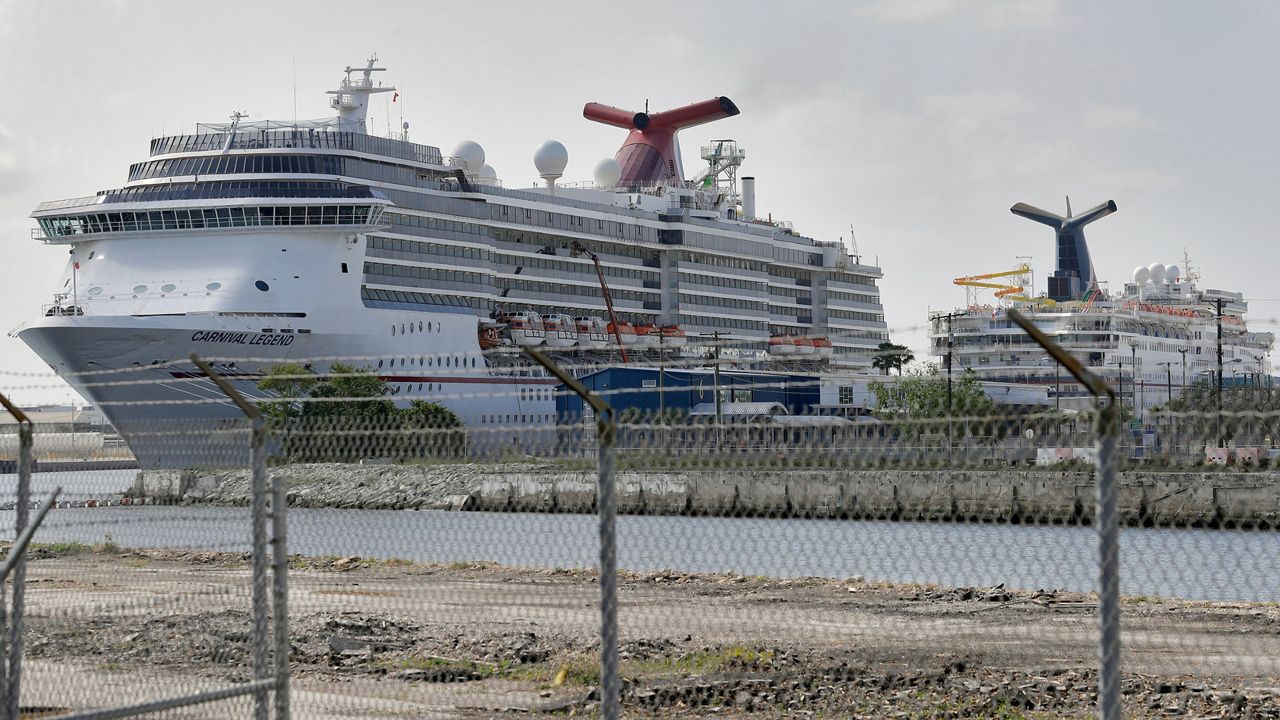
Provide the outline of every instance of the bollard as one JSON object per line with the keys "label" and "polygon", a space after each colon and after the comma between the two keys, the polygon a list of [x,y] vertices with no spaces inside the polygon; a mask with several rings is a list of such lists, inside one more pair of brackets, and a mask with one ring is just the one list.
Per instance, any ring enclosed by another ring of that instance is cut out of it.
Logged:
{"label": "bollard", "polygon": [[620,694],[617,605],[616,512],[615,465],[616,419],[612,407],[539,352],[526,348],[524,352],[554,375],[595,410],[597,422],[598,471],[597,503],[599,518],[601,612],[601,716],[606,720],[617,720],[620,716]]}

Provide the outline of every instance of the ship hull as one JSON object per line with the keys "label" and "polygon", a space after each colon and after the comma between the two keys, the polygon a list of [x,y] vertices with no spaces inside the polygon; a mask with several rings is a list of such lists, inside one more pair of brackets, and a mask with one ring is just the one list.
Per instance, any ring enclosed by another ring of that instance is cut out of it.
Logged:
{"label": "ship hull", "polygon": [[[14,333],[44,360],[85,399],[97,407],[124,438],[144,469],[242,465],[248,461],[248,431],[243,414],[186,359],[193,353],[209,360],[240,393],[253,400],[271,397],[256,386],[262,371],[280,362],[308,363],[315,371],[327,370],[329,358],[376,371],[395,392],[391,399],[404,406],[411,398],[437,402],[455,412],[467,428],[471,448],[480,455],[501,452],[535,452],[553,442],[555,407],[548,378],[500,376],[488,369],[478,349],[465,353],[447,355],[426,353],[405,357],[403,347],[393,347],[380,333],[271,333],[228,325],[212,315],[168,318],[82,317],[47,317],[25,325]],[[394,314],[366,308],[370,321]],[[366,322],[363,327],[381,327],[387,323]]]}

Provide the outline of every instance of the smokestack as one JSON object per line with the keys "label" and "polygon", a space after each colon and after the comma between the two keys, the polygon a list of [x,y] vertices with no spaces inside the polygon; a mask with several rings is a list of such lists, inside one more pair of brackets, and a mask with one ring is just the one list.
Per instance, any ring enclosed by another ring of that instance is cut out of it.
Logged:
{"label": "smokestack", "polygon": [[748,220],[756,218],[755,211],[756,207],[755,198],[755,177],[742,177],[742,196],[741,201],[743,214]]}
{"label": "smokestack", "polygon": [[673,180],[683,181],[677,136],[679,130],[738,115],[740,111],[728,97],[717,97],[708,100],[669,110],[654,113],[629,111],[596,103],[586,103],[583,111],[584,117],[597,122],[629,130],[630,134],[615,156],[622,170],[621,185],[645,185]]}
{"label": "smokestack", "polygon": [[1066,217],[1023,203],[1014,204],[1009,210],[1014,214],[1054,228],[1056,233],[1057,266],[1052,276],[1048,280],[1048,297],[1059,302],[1079,300],[1098,284],[1084,235],[1084,226],[1117,211],[1117,206],[1113,199],[1073,217],[1068,203],[1068,213]]}

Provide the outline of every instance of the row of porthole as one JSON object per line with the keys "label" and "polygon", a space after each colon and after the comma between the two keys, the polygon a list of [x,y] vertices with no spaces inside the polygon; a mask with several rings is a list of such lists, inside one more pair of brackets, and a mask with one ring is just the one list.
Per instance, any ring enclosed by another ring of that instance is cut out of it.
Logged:
{"label": "row of porthole", "polygon": [[[163,294],[168,294],[177,290],[177,285],[170,283],[161,286],[159,291]],[[149,286],[140,284],[134,287],[132,291],[134,295],[143,294],[149,291]],[[93,296],[97,296],[104,292],[104,288],[99,286],[93,286],[88,291],[88,295]],[[211,282],[206,285],[206,291],[211,292],[216,291],[222,287],[221,283],[217,282]],[[260,280],[255,282],[255,287],[259,290],[265,292],[269,290],[269,284]]]}
{"label": "row of porthole", "polygon": [[[414,333],[414,324],[412,321],[407,324],[403,323],[399,324],[399,334],[401,335]],[[432,323],[428,322],[424,325],[423,321],[417,321],[417,331],[430,333],[433,332]],[[434,332],[441,332],[441,324],[437,321],[434,325]],[[397,334],[397,327],[394,323],[391,327],[391,333],[393,337]]]}
{"label": "row of porthole", "polygon": [[[438,392],[442,391],[442,385],[438,383],[426,383],[426,391],[431,392],[433,391]],[[399,394],[402,390],[406,390],[405,385],[401,384],[397,384],[392,389],[392,394]],[[424,389],[424,383],[417,383],[417,391],[421,393]],[[413,385],[411,382],[407,387],[407,391],[413,391]]]}
{"label": "row of porthole", "polygon": [[549,400],[553,399],[553,394],[551,389],[533,388],[535,389],[520,389],[520,401],[532,401]]}
{"label": "row of porthole", "polygon": [[507,415],[482,415],[480,419],[481,423],[486,424],[505,424],[510,425],[516,423],[551,422],[553,418],[552,414],[529,415],[517,415],[509,414]]}
{"label": "row of porthole", "polygon": [[[440,359],[440,367],[476,368],[478,364],[476,357],[464,358],[459,358],[452,356],[446,356]],[[426,357],[425,366],[434,367],[435,357]],[[386,361],[386,367],[392,368],[397,367],[396,358]],[[419,366],[424,366],[424,357],[417,357],[415,363]],[[406,363],[406,358],[399,358],[399,366],[403,367]],[[377,366],[380,369],[384,367],[384,360],[379,359]],[[415,358],[408,358],[408,364],[412,366],[415,362]]]}

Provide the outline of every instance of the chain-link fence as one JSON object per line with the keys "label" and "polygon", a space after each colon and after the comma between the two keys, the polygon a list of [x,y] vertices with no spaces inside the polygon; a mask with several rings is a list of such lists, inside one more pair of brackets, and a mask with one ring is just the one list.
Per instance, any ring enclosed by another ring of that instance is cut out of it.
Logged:
{"label": "chain-link fence", "polygon": [[[625,365],[593,366],[559,355],[547,365],[496,351],[480,358],[483,376],[464,358],[432,357],[432,372],[379,368],[372,357],[288,363],[225,359],[213,365],[261,409],[262,473],[253,473],[253,422],[189,362],[78,378],[101,402],[142,469],[118,470],[84,449],[43,455],[37,426],[30,503],[61,485],[62,492],[26,554],[20,705],[52,716],[220,691],[272,677],[277,647],[288,647],[288,700],[296,717],[614,716],[613,696],[626,717],[1081,717],[1105,714],[1113,700],[1125,717],[1280,717],[1280,542],[1280,476],[1273,447],[1280,418],[1268,388],[1189,391],[1156,410],[1104,412],[1108,399],[1069,412],[1001,403],[966,376],[846,378],[734,368],[699,358],[639,356]],[[248,717],[261,697],[250,694],[169,711],[169,717]],[[828,383],[864,383],[871,399],[863,408],[805,400]],[[287,509],[287,607],[269,591]],[[5,476],[3,526],[15,524],[17,466]],[[1107,466],[1115,472],[1110,497],[1098,497]]]}

